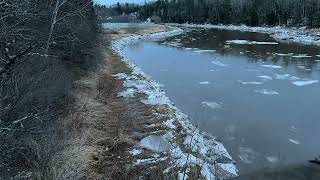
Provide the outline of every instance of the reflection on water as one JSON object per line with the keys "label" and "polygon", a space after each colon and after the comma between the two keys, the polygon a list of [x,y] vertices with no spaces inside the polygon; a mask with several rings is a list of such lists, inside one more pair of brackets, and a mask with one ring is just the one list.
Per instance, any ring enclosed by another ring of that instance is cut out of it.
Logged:
{"label": "reflection on water", "polygon": [[252,171],[258,168],[276,166],[304,162],[315,157],[319,154],[320,145],[318,137],[320,137],[320,113],[319,109],[320,105],[320,63],[320,51],[318,47],[301,45],[293,43],[278,42],[264,34],[219,30],[193,30],[179,36],[167,39],[161,42],[146,42],[129,46],[125,51],[146,73],[164,85],[164,89],[170,98],[182,111],[190,116],[193,123],[201,129],[219,137],[237,162],[241,173]]}

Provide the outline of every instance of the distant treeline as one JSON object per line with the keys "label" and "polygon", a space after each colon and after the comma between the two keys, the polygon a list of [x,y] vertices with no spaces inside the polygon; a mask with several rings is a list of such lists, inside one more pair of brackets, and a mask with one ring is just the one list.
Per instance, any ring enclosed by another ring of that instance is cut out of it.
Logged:
{"label": "distant treeline", "polygon": [[126,15],[137,12],[141,10],[141,6],[134,4],[127,3],[123,4],[117,3],[117,4],[112,6],[108,6],[96,4],[95,3],[94,8],[99,19],[103,21],[107,20],[108,17],[112,17],[117,16]]}
{"label": "distant treeline", "polygon": [[140,18],[145,19],[152,16],[160,16],[164,22],[172,22],[183,23],[187,22],[192,23],[210,23],[217,24],[221,23],[226,24],[245,24],[253,26],[262,25],[280,25],[297,26],[301,25],[305,26],[316,27],[320,27],[320,0],[160,0],[154,3],[150,3],[143,6],[139,9]]}
{"label": "distant treeline", "polygon": [[53,179],[58,167],[53,167],[52,160],[55,154],[61,150],[70,131],[61,130],[62,123],[58,120],[66,114],[74,101],[71,91],[74,81],[78,79],[95,64],[94,60],[96,55],[95,48],[97,37],[97,19],[93,7],[93,0],[0,0],[0,7],[0,179]]}

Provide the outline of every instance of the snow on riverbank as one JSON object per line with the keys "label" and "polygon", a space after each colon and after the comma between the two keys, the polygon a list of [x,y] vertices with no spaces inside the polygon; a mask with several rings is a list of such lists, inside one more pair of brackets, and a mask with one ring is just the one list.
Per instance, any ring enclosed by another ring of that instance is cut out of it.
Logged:
{"label": "snow on riverbank", "polygon": [[[164,173],[171,173],[178,170],[179,174],[187,174],[193,170],[190,168],[200,168],[201,175],[206,179],[224,179],[237,176],[237,170],[233,160],[223,145],[219,142],[214,137],[209,134],[202,132],[190,123],[187,116],[174,106],[161,88],[163,87],[148,76],[127,57],[123,50],[123,48],[129,44],[139,42],[137,41],[152,39],[159,39],[180,34],[184,31],[176,27],[174,30],[168,32],[164,32],[142,35],[136,35],[123,38],[112,43],[113,50],[119,54],[122,58],[133,71],[131,74],[120,73],[113,76],[124,81],[124,86],[128,89],[118,95],[129,98],[132,97],[137,93],[143,93],[147,96],[140,101],[146,105],[162,106],[169,109],[167,112],[162,114],[155,113],[155,116],[165,117],[166,121],[163,122],[163,126],[168,127],[165,134],[161,136],[150,136],[141,143],[146,149],[153,150],[152,144],[157,144],[156,142],[151,144],[150,140],[155,139],[160,139],[162,143],[157,143],[160,144],[166,144],[166,148],[167,152],[163,153],[157,158],[152,158],[154,163],[170,159],[168,166]],[[147,161],[144,159],[139,159],[136,164],[140,165]],[[169,146],[166,142],[170,142]],[[186,169],[184,167],[188,165]]]}
{"label": "snow on riverbank", "polygon": [[251,27],[244,25],[239,26],[235,25],[223,25],[201,24],[178,24],[170,23],[169,25],[186,27],[193,28],[200,28],[213,29],[234,30],[242,31],[247,32],[253,32],[269,34],[274,38],[278,40],[286,40],[304,44],[310,44],[320,46],[320,32],[315,32],[307,31],[306,29],[302,28],[289,28],[277,26],[278,27]]}

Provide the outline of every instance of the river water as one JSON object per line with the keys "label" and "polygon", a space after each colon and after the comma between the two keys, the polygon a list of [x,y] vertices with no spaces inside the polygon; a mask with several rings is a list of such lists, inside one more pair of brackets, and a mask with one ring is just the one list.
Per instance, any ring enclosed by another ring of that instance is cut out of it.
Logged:
{"label": "river water", "polygon": [[126,47],[125,52],[144,72],[163,85],[167,95],[176,106],[189,116],[192,123],[202,130],[212,134],[222,141],[236,162],[241,174],[265,167],[281,166],[291,164],[302,163],[319,155],[320,147],[320,47],[284,42],[278,42],[265,34],[209,29],[190,29],[189,31],[181,35],[156,42],[143,42]]}

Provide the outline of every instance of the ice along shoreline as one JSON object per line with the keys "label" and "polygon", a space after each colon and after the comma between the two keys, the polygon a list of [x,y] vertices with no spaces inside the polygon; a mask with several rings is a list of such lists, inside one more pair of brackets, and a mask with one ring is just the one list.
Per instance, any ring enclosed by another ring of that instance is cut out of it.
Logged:
{"label": "ice along shoreline", "polygon": [[251,32],[268,34],[275,39],[279,41],[286,41],[298,43],[308,45],[313,45],[320,46],[320,31],[315,31],[307,30],[304,28],[288,28],[279,26],[273,27],[252,27],[244,25],[224,25],[202,24],[186,24],[168,23],[168,25],[173,26],[179,27],[198,28],[212,29],[229,30],[248,32]]}
{"label": "ice along shoreline", "polygon": [[[155,40],[181,34],[183,30],[179,28],[171,28],[171,30],[166,32],[160,32],[151,34],[135,35],[123,38],[112,42],[112,50],[117,53],[132,71],[132,73],[121,73],[113,75],[122,80],[126,90],[117,94],[125,98],[133,98],[138,93],[142,93],[146,96],[141,98],[141,102],[150,106],[159,106],[166,110],[161,113],[154,111],[154,116],[161,116],[165,121],[161,122],[166,129],[165,134],[156,136],[151,135],[141,140],[139,149],[131,150],[134,152],[140,152],[140,149],[146,149],[154,152],[153,157],[137,160],[133,165],[138,165],[165,161],[169,161],[166,168],[163,173],[167,174],[175,172],[180,179],[186,179],[195,168],[200,169],[201,176],[207,179],[225,179],[237,176],[238,171],[232,158],[225,148],[222,143],[218,142],[215,137],[207,133],[202,132],[190,123],[187,116],[180,111],[168,98],[163,90],[161,85],[153,80],[138,67],[134,63],[124,52],[123,50],[127,45],[139,42],[145,40]],[[156,143],[158,146],[162,146],[162,148],[151,146]]]}

